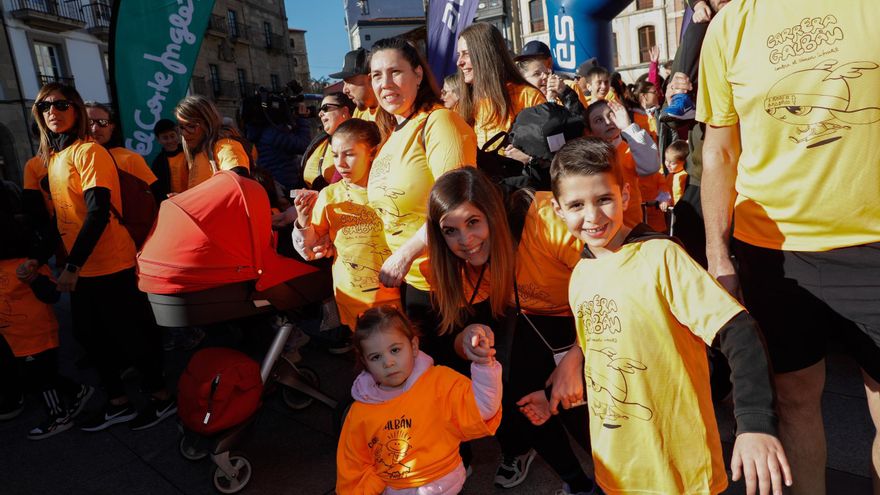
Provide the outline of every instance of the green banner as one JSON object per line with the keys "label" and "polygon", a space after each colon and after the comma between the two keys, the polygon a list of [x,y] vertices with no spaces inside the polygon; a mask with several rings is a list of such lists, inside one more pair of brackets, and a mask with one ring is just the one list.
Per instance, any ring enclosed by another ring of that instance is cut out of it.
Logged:
{"label": "green banner", "polygon": [[149,164],[161,148],[153,133],[153,126],[162,118],[174,119],[174,108],[186,94],[204,34],[209,22],[214,0],[117,0],[111,30],[110,62],[112,78],[111,89],[118,113],[126,147],[144,156]]}

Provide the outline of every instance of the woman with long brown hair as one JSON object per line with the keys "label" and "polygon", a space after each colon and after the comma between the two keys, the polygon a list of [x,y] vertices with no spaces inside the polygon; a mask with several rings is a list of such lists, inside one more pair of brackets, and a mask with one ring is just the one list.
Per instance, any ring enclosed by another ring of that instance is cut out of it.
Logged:
{"label": "woman with long brown hair", "polygon": [[536,450],[566,484],[563,493],[589,493],[593,486],[570,447],[563,423],[581,445],[587,446],[586,411],[584,407],[565,411],[561,421],[555,417],[537,428],[518,409],[531,403],[533,394],[544,394],[545,384],[555,369],[554,354],[563,353],[576,342],[574,321],[568,305],[567,282],[573,265],[577,263],[581,246],[553,211],[550,192],[519,191],[505,203],[498,187],[480,170],[466,168],[446,173],[437,180],[429,196],[428,243],[434,278],[432,289],[438,309],[442,315],[441,330],[448,340],[454,340],[458,356],[479,351],[461,337],[468,325],[479,324],[492,328],[498,358],[504,368],[503,421],[496,435],[502,448],[503,459],[496,472],[495,485],[507,488],[523,483]]}
{"label": "woman with long brown hair", "polygon": [[509,130],[517,114],[523,109],[546,102],[545,96],[522,76],[510,55],[506,44],[500,32],[489,23],[474,23],[462,31],[457,46],[459,71],[462,76],[459,93],[458,111],[474,129],[477,136],[478,146],[482,146],[500,132]]}
{"label": "woman with long brown hair", "polygon": [[443,107],[438,95],[437,85],[425,60],[413,46],[403,39],[384,39],[373,46],[370,62],[370,79],[380,106],[376,122],[387,138],[372,165],[367,186],[369,203],[382,220],[387,244],[392,252],[380,270],[380,282],[387,287],[400,287],[404,312],[422,328],[427,353],[432,354],[432,339],[436,334],[436,318],[430,299],[429,269],[424,227],[427,214],[427,197],[436,178],[450,170],[476,163],[476,139],[473,131],[458,114]]}
{"label": "woman with long brown hair", "polygon": [[[51,82],[38,92],[32,111],[40,131],[40,155],[48,168],[49,187],[56,212],[57,227],[68,254],[67,261],[57,281],[58,291],[70,292],[74,334],[96,367],[109,399],[103,410],[81,426],[86,431],[98,431],[117,423],[132,421],[132,429],[149,428],[176,412],[176,402],[166,389],[163,376],[160,334],[154,326],[145,294],[137,290],[134,242],[117,217],[110,214],[111,205],[118,211],[122,210],[118,172],[109,152],[89,138],[88,117],[83,100],[73,87]],[[142,375],[142,387],[152,396],[148,408],[139,415],[126,395],[120,374],[131,363]],[[37,268],[38,260],[28,260],[22,268],[25,273]]]}

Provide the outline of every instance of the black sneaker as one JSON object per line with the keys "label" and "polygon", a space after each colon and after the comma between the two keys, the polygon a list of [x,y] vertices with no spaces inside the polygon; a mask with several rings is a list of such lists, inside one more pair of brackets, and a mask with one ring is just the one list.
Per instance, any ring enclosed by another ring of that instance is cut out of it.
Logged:
{"label": "black sneaker", "polygon": [[496,471],[494,482],[496,486],[503,488],[512,488],[524,482],[526,478],[531,464],[534,459],[536,452],[532,449],[525,454],[511,457],[503,456],[502,461]]}
{"label": "black sneaker", "polygon": [[10,420],[18,416],[24,409],[24,396],[20,396],[16,399],[0,398],[0,421]]}
{"label": "black sneaker", "polygon": [[45,439],[67,430],[73,427],[72,415],[68,414],[62,416],[49,416],[47,419],[37,426],[29,431],[27,437],[31,440],[40,440]]}
{"label": "black sneaker", "polygon": [[96,432],[107,428],[112,425],[127,422],[132,420],[137,416],[137,412],[133,406],[129,403],[118,405],[114,405],[109,402],[104,409],[88,420],[81,425],[81,430],[89,432]]}
{"label": "black sneaker", "polygon": [[80,388],[76,395],[71,402],[69,409],[69,415],[72,419],[81,413],[89,399],[91,398],[94,392],[94,388],[87,385],[80,385]]}
{"label": "black sneaker", "polygon": [[173,415],[177,412],[177,405],[175,397],[171,396],[166,400],[160,400],[152,397],[149,404],[145,409],[138,413],[136,418],[131,422],[130,426],[132,430],[142,430],[147,429],[156,425],[165,419]]}

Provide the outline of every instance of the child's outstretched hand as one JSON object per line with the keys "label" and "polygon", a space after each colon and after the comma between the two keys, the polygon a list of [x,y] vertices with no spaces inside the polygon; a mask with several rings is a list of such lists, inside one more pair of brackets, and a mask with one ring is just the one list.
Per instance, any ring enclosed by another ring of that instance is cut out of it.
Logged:
{"label": "child's outstretched hand", "polygon": [[471,361],[478,364],[491,364],[494,360],[496,352],[494,348],[494,334],[488,326],[479,324],[470,324],[463,331],[463,346],[465,357]]}
{"label": "child's outstretched hand", "polygon": [[612,111],[611,118],[617,128],[623,130],[630,126],[632,122],[627,111],[625,106],[616,100],[608,100],[608,106]]}
{"label": "child's outstretched hand", "polygon": [[772,489],[773,495],[783,495],[783,481],[785,486],[792,486],[792,477],[789,465],[781,443],[777,438],[771,435],[762,433],[742,433],[737,436],[734,446],[731,460],[732,480],[737,482],[744,474],[746,485],[746,494],[751,495],[756,493],[767,494]]}
{"label": "child's outstretched hand", "polygon": [[523,397],[516,403],[520,410],[534,425],[539,426],[545,423],[551,416],[550,405],[543,390],[539,390],[531,393]]}
{"label": "child's outstretched hand", "polygon": [[317,199],[317,192],[305,189],[297,190],[296,197],[294,201],[294,205],[297,213],[297,224],[299,228],[307,228],[310,224],[312,210]]}

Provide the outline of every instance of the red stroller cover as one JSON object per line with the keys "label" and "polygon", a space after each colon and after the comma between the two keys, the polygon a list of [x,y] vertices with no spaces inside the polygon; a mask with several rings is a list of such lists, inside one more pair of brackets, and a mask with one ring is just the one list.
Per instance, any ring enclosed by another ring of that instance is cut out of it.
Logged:
{"label": "red stroller cover", "polygon": [[270,207],[265,190],[257,182],[228,171],[221,171],[199,185],[162,202],[156,224],[138,256],[139,287],[142,292],[157,294],[172,294],[203,290],[243,281],[256,280],[256,290],[261,291],[291,279],[316,271],[312,266],[278,255],[273,246]]}

